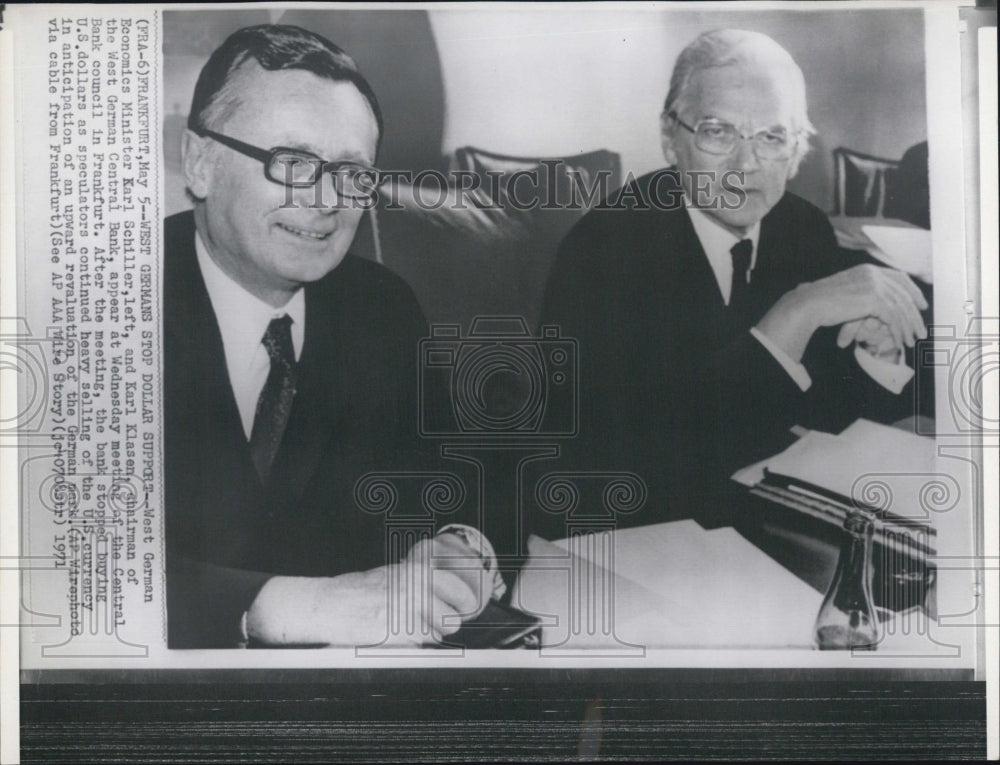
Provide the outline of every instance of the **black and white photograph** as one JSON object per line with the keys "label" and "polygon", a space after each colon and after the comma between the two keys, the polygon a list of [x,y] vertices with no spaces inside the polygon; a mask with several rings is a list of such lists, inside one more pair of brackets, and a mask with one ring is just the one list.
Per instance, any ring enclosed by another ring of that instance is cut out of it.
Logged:
{"label": "black and white photograph", "polygon": [[[2,29],[3,245],[3,550],[4,762],[125,757],[124,721],[146,726],[139,759],[269,759],[298,748],[303,760],[851,757],[997,757],[986,723],[996,702],[997,445],[996,160],[996,10],[953,3],[704,3],[690,4],[273,4],[8,7]],[[878,729],[831,734],[830,724],[874,719]],[[98,737],[90,741],[65,700],[77,700]],[[212,730],[228,723],[240,741],[228,749]],[[410,731],[436,719],[438,734]]]}

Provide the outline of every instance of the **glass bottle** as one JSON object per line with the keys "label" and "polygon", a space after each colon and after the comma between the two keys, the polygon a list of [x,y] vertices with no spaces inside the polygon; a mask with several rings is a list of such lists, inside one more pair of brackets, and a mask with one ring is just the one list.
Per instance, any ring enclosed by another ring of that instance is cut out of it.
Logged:
{"label": "glass bottle", "polygon": [[844,523],[845,536],[835,574],[816,620],[815,631],[816,644],[821,650],[834,649],[875,649],[879,636],[879,625],[872,598],[872,542],[874,527],[872,519],[858,513],[851,513]]}

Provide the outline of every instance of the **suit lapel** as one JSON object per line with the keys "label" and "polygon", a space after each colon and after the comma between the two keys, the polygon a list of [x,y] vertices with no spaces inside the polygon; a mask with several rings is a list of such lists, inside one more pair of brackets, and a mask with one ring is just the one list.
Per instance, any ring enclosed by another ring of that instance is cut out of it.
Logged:
{"label": "suit lapel", "polygon": [[261,491],[253,489],[257,480],[229,378],[221,336],[195,253],[193,216],[178,223],[167,245],[167,265],[165,279],[165,369],[167,445],[169,512],[181,534],[185,548],[224,564],[232,554],[237,557],[252,542],[255,523],[263,507]]}
{"label": "suit lapel", "polygon": [[194,378],[185,390],[199,390],[199,400],[192,403],[191,411],[200,413],[201,421],[190,424],[197,429],[211,435],[212,440],[224,440],[232,444],[246,441],[242,428],[239,412],[229,380],[221,334],[197,260],[194,244],[194,228],[192,220],[190,240],[177,249],[173,278],[169,279],[166,288],[169,292],[166,303],[173,309],[165,327],[173,354],[180,359],[179,369],[170,372],[182,372]]}
{"label": "suit lapel", "polygon": [[671,295],[678,302],[675,306],[663,306],[669,309],[679,309],[688,321],[700,316],[710,323],[710,318],[723,316],[727,310],[710,264],[686,209],[656,213],[659,229],[656,238],[660,245],[655,255],[661,267],[656,269],[659,295]]}
{"label": "suit lapel", "polygon": [[760,275],[762,284],[770,281],[776,269],[777,262],[780,258],[781,244],[781,227],[775,225],[776,217],[773,209],[762,219],[754,271],[754,277]]}
{"label": "suit lapel", "polygon": [[807,264],[794,261],[799,258],[809,257],[809,254],[791,246],[789,232],[791,223],[784,212],[785,204],[783,199],[762,219],[756,262],[751,283],[749,298],[751,308],[749,318],[755,324],[780,297],[798,284],[801,276],[808,273]]}
{"label": "suit lapel", "polygon": [[685,265],[686,271],[685,275],[690,283],[701,297],[713,296],[705,308],[714,313],[727,309],[713,270],[699,238],[691,221],[690,214],[685,208],[682,212],[683,221],[679,231],[683,244],[683,251],[689,255],[689,261]]}

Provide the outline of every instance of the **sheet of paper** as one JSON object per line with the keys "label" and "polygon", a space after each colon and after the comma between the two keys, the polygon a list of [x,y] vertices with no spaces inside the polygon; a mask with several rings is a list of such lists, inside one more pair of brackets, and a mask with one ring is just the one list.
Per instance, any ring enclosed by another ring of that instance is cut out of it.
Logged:
{"label": "sheet of paper", "polygon": [[930,230],[894,226],[866,225],[861,228],[877,249],[869,249],[873,256],[877,257],[889,265],[916,276],[929,284],[933,282],[932,240]]}
{"label": "sheet of paper", "polygon": [[765,479],[765,469],[780,458],[790,461],[800,457],[808,459],[808,455],[815,453],[821,453],[826,448],[833,448],[837,436],[819,431],[806,431],[803,435],[783,452],[778,455],[773,455],[737,471],[730,478],[746,486],[752,487]]}
{"label": "sheet of paper", "polygon": [[[757,648],[810,647],[813,623],[823,597],[728,527],[707,532],[691,520],[618,531],[613,536],[613,564],[599,545],[584,546],[579,557],[569,554],[567,541],[551,543],[534,538],[528,543],[531,558],[519,580],[514,596],[516,607],[549,616],[543,629],[543,645],[625,652],[630,647],[752,647]],[[580,598],[571,587],[571,571],[585,574]],[[602,630],[603,619],[611,614],[613,629]]]}

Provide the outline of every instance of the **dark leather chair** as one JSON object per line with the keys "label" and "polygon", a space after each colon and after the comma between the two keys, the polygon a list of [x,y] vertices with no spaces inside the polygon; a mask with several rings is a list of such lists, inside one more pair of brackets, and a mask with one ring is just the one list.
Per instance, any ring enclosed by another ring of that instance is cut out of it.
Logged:
{"label": "dark leather chair", "polygon": [[[457,323],[468,329],[475,316],[492,315],[521,316],[531,328],[537,323],[545,281],[559,243],[588,208],[583,190],[596,187],[610,193],[620,185],[620,156],[610,151],[597,151],[564,158],[515,157],[464,146],[455,153],[450,165],[478,180],[477,190],[460,192],[453,187],[446,188],[447,200],[434,210],[418,203],[417,195],[432,203],[440,197],[439,185],[431,180],[421,193],[403,184],[380,192],[380,204],[371,219],[373,231],[372,255],[408,280],[431,323]],[[467,178],[461,184],[467,189],[476,183]],[[604,194],[598,193],[589,203],[596,204]]]}
{"label": "dark leather chair", "polygon": [[834,215],[861,217],[885,217],[885,207],[889,189],[894,185],[899,162],[866,154],[842,147],[833,150],[835,165],[835,206]]}
{"label": "dark leather chair", "polygon": [[928,141],[923,141],[912,146],[903,154],[891,179],[884,208],[884,216],[903,220],[925,229],[930,229],[928,158]]}

